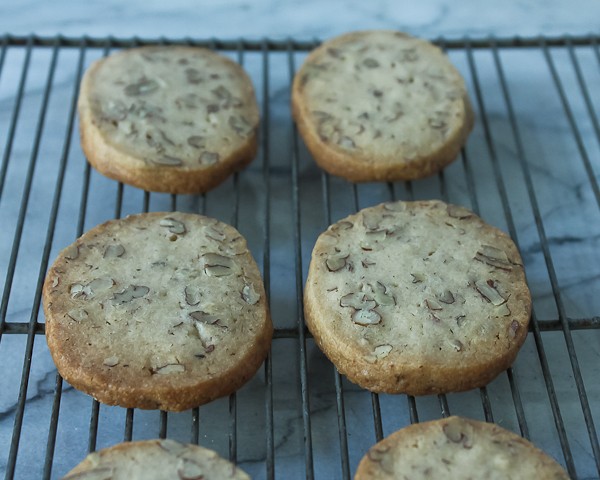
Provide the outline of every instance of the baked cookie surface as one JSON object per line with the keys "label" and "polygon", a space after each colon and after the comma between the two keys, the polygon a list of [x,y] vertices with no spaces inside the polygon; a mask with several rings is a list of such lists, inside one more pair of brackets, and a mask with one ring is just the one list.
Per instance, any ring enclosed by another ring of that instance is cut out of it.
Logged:
{"label": "baked cookie surface", "polygon": [[523,438],[494,424],[458,417],[451,417],[443,419],[410,425],[392,434],[372,447],[362,459],[355,476],[355,480],[410,478],[414,480],[436,478],[472,479],[500,480],[509,478],[514,480],[535,478],[556,480],[569,478],[566,472],[557,462]]}
{"label": "baked cookie surface", "polygon": [[422,178],[439,170],[456,158],[473,125],[473,115],[463,79],[440,49],[430,43],[399,32],[387,31],[365,31],[346,34],[325,42],[310,54],[294,78],[292,93],[292,110],[300,133],[318,165],[329,173],[343,177],[351,181],[390,181]]}
{"label": "baked cookie surface", "polygon": [[193,444],[184,444],[168,439],[122,443],[90,454],[78,465],[65,476],[62,480],[163,480],[167,479],[190,480],[219,480],[223,479],[244,480],[251,480],[247,474],[230,462],[222,458],[214,451]]}
{"label": "baked cookie surface", "polygon": [[318,345],[340,371],[353,382],[370,391],[419,395],[466,390],[485,385],[512,364],[526,337],[531,310],[531,299],[519,253],[509,237],[465,208],[438,201],[388,203],[365,209],[332,225],[320,235],[313,250],[304,295],[306,322]]}
{"label": "baked cookie surface", "polygon": [[370,448],[359,464],[354,480],[381,480],[403,478],[410,478],[415,480],[437,478],[501,480],[508,479],[516,480],[523,479],[568,480],[569,476],[557,462],[525,439],[497,425],[454,416],[444,419],[410,425],[392,434]]}
{"label": "baked cookie surface", "polygon": [[125,50],[96,61],[88,70],[83,78],[78,105],[82,148],[90,164],[106,176],[150,191],[177,193],[202,193],[218,185],[232,173],[248,164],[256,155],[259,115],[252,83],[243,69],[236,62],[205,49],[194,47],[157,46]]}
{"label": "baked cookie surface", "polygon": [[219,221],[198,215],[174,212],[141,214],[107,222],[92,229],[60,253],[47,275],[43,291],[47,343],[58,371],[69,383],[104,403],[126,407],[179,411],[200,405],[235,391],[254,375],[268,352],[272,335],[272,327],[262,279],[244,239],[236,229]]}

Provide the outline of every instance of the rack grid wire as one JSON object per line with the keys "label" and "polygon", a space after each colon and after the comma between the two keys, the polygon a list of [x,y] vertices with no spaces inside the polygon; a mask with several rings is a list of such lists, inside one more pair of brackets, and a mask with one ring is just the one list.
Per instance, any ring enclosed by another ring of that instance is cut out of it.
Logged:
{"label": "rack grid wire", "polygon": [[[600,104],[600,53],[597,36],[538,38],[435,39],[465,76],[476,113],[476,127],[458,160],[434,177],[414,182],[352,184],[322,172],[315,165],[294,128],[289,109],[290,85],[297,67],[318,41],[274,40],[231,40],[79,38],[3,35],[0,39],[0,270],[2,294],[0,308],[0,471],[8,478],[60,478],[89,452],[123,441],[165,436],[206,446],[237,463],[255,478],[351,478],[363,453],[376,441],[410,423],[459,414],[499,423],[533,441],[565,466],[572,478],[600,478],[600,454],[596,423],[600,410],[600,335],[599,331],[600,239],[600,130],[597,111]],[[233,224],[245,235],[262,271],[275,327],[272,349],[262,369],[243,389],[227,398],[179,414],[104,406],[61,381],[45,346],[41,291],[47,268],[59,251],[89,228],[106,220],[137,212],[177,210],[206,214]],[[435,198],[466,205],[510,234],[522,252],[534,304],[530,334],[514,365],[485,388],[462,393],[423,397],[378,395],[363,390],[345,380],[318,350],[304,324],[302,299],[308,261],[316,237],[331,223],[363,207],[390,200]],[[148,193],[104,178],[87,165],[77,142],[76,105],[81,74],[93,60],[117,49],[150,44],[198,45],[216,50],[241,63],[253,78],[262,114],[260,149],[255,162],[213,191],[199,196]]]}

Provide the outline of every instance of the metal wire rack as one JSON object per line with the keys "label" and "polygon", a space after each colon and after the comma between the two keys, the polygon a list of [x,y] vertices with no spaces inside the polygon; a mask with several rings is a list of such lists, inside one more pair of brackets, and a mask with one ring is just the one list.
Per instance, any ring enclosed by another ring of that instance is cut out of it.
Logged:
{"label": "metal wire rack", "polygon": [[[476,128],[457,161],[435,177],[412,183],[354,185],[322,173],[314,164],[293,127],[288,104],[291,80],[298,64],[317,41],[271,40],[246,41],[37,37],[0,36],[0,276],[3,280],[0,308],[0,468],[7,479],[61,477],[90,451],[126,440],[161,437],[202,444],[237,462],[255,478],[350,478],[365,450],[384,436],[412,422],[456,414],[494,421],[528,438],[563,464],[573,478],[600,478],[600,453],[596,423],[600,410],[600,334],[599,329],[600,227],[600,131],[597,111],[600,104],[599,37],[528,38],[436,40],[466,77],[477,115]],[[185,413],[152,412],[104,406],[67,385],[56,373],[43,338],[44,324],[40,306],[41,287],[48,266],[59,250],[89,228],[109,218],[143,211],[174,209],[204,213],[235,224],[246,237],[262,271],[276,328],[272,348],[263,368],[239,393]],[[303,284],[314,239],[330,223],[359,209],[389,199],[439,198],[471,207],[491,223],[507,230],[521,249],[535,304],[529,337],[514,366],[485,388],[463,393],[418,398],[371,394],[345,381],[315,346],[303,322]],[[76,138],[76,101],[81,73],[91,61],[115,49],[154,43],[200,45],[221,51],[242,63],[254,80],[262,110],[261,149],[253,165],[202,197],[146,193],[102,177],[86,164]]]}

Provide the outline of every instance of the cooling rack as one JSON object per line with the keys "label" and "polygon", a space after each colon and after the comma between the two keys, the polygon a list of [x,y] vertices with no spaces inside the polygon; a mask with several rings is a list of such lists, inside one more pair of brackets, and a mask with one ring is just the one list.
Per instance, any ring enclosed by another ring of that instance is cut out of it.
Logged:
{"label": "cooling rack", "polygon": [[[318,41],[274,40],[231,40],[79,38],[0,36],[0,256],[1,301],[0,308],[0,467],[6,478],[59,478],[91,451],[126,440],[165,437],[204,445],[237,463],[255,478],[351,478],[362,455],[377,440],[410,423],[456,414],[493,421],[528,438],[563,464],[573,478],[600,478],[600,455],[596,425],[600,409],[600,316],[600,191],[598,187],[600,135],[597,111],[600,104],[600,55],[597,36],[436,40],[465,76],[477,116],[475,129],[457,161],[436,176],[415,182],[353,185],[318,170],[290,121],[289,86],[298,65]],[[276,329],[271,351],[261,371],[236,395],[178,414],[108,407],[73,389],[56,374],[43,337],[44,321],[40,297],[44,274],[58,252],[84,231],[105,220],[133,213],[176,209],[208,214],[233,224],[245,235],[263,274]],[[316,348],[303,320],[302,293],[310,253],[316,237],[327,225],[357,210],[386,200],[438,198],[467,206],[510,234],[521,250],[535,305],[530,332],[515,364],[487,387],[459,394],[419,397],[370,394],[346,381]],[[82,72],[94,60],[116,49],[147,44],[194,44],[215,49],[241,63],[253,78],[262,112],[261,147],[254,164],[203,196],[152,194],[104,178],[88,166],[79,147],[76,124],[76,101]]]}

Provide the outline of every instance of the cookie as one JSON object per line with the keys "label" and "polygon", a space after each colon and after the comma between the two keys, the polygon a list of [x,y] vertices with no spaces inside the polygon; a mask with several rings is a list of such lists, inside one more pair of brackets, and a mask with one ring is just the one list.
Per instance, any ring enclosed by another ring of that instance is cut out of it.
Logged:
{"label": "cookie", "polygon": [[168,479],[191,480],[219,480],[223,479],[240,480],[251,480],[247,474],[230,462],[222,458],[214,451],[193,444],[184,444],[168,439],[122,443],[90,454],[78,465],[65,476],[62,480],[161,480]]}
{"label": "cookie", "polygon": [[410,180],[425,177],[438,171],[455,159],[473,126],[473,115],[463,79],[441,50],[430,43],[399,32],[387,31],[363,31],[346,34],[325,42],[311,53],[295,76],[292,91],[292,111],[300,133],[317,164],[328,172],[354,182]]}
{"label": "cookie", "polygon": [[43,290],[47,343],[59,373],[72,385],[106,404],[140,408],[179,411],[203,404],[236,391],[258,370],[268,352],[273,331],[264,288],[259,271],[243,237],[232,227],[216,220],[198,215],[174,212],[141,214],[107,222],[92,229],[60,253],[47,275]]}
{"label": "cookie", "polygon": [[90,164],[103,174],[113,179],[150,191],[177,193],[200,193],[211,189],[221,183],[233,172],[246,166],[256,155],[259,114],[252,83],[242,68],[231,60],[203,48],[176,46],[141,47],[122,51],[93,63],[83,78],[78,106],[80,118],[81,145]]}
{"label": "cookie", "polygon": [[318,239],[312,253],[304,296],[306,322],[318,345],[340,371],[353,382],[370,391],[419,395],[466,390],[485,385],[512,364],[526,337],[531,309],[531,299],[520,256],[514,244],[506,234],[487,224],[472,212],[462,207],[434,201],[386,203],[365,209],[330,226]]}
{"label": "cookie", "polygon": [[354,480],[381,480],[401,478],[408,478],[415,480],[437,478],[500,480],[504,479],[523,480],[535,478],[553,480],[568,480],[569,476],[557,462],[523,438],[497,425],[454,416],[448,418],[411,425],[392,434],[369,449],[359,464]]}

